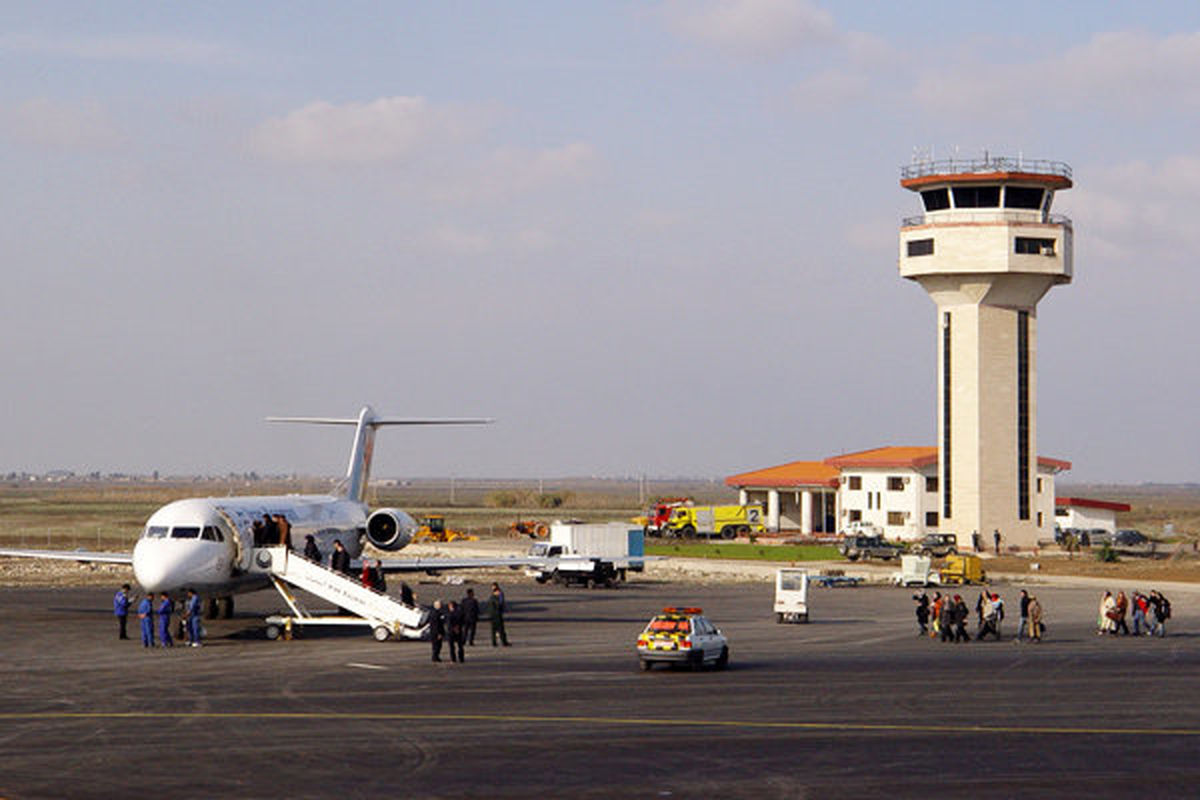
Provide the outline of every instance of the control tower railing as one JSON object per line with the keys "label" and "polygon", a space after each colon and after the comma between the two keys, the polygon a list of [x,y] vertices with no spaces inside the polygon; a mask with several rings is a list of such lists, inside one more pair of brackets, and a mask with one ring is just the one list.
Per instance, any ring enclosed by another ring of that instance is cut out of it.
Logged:
{"label": "control tower railing", "polygon": [[1048,223],[1073,229],[1073,222],[1069,217],[1059,214],[1048,214],[1044,215],[1039,212],[1031,212],[1029,220],[1013,219],[1013,213],[1021,210],[996,208],[987,210],[975,209],[965,210],[949,209],[920,215],[903,217],[901,221],[901,228],[915,227],[934,222],[990,222],[1002,217],[1001,212],[1006,212],[1003,216],[1006,220]]}
{"label": "control tower railing", "polygon": [[1044,175],[1053,175],[1072,180],[1072,169],[1067,163],[1057,161],[1004,157],[985,156],[980,159],[950,159],[917,161],[909,165],[901,167],[901,179],[906,180],[936,175],[986,174],[998,172],[1015,172]]}

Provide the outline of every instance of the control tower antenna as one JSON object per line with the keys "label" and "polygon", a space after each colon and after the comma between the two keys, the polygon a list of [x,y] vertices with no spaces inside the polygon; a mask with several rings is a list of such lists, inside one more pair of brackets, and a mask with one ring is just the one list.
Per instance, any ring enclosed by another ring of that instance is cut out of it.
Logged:
{"label": "control tower antenna", "polygon": [[1071,282],[1073,267],[1073,229],[1070,219],[1049,214],[1055,192],[1073,186],[1070,166],[1059,162],[997,157],[985,152],[983,160],[930,161],[901,168],[901,186],[920,195],[924,214],[903,220],[900,234],[899,273],[923,286],[937,306],[940,530],[967,536],[976,531],[987,540],[999,530],[1006,544],[1030,548],[1052,531],[1054,519],[1043,519],[1036,498],[1039,491],[1036,422],[1036,305],[1052,286]]}

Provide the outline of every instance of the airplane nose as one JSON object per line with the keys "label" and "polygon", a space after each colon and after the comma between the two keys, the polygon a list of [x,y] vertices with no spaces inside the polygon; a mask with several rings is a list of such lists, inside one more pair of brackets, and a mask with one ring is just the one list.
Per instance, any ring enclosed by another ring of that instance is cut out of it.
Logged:
{"label": "airplane nose", "polygon": [[138,542],[133,552],[133,569],[138,582],[147,592],[169,592],[181,589],[187,586],[194,575],[193,563],[194,555],[187,543],[167,539],[161,540],[142,539]]}

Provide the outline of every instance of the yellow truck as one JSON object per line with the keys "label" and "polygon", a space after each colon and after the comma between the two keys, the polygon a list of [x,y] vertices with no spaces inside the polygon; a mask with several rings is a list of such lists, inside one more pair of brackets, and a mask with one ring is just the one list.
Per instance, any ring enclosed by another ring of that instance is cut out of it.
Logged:
{"label": "yellow truck", "polygon": [[715,506],[681,506],[675,509],[663,530],[663,535],[688,537],[701,536],[719,536],[724,539],[733,539],[740,535],[764,532],[763,510],[761,505],[719,505]]}

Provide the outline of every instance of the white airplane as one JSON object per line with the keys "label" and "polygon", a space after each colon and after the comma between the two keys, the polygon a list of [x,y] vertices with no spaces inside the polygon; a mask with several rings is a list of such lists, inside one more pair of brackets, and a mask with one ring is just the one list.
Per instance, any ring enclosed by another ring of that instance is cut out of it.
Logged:
{"label": "white airplane", "polygon": [[[397,508],[381,508],[370,514],[365,499],[377,427],[403,425],[489,424],[489,419],[393,419],[377,417],[368,405],[356,418],[267,418],[271,421],[331,425],[355,425],[356,431],[343,494],[202,498],[180,500],[165,505],[151,515],[132,553],[11,549],[0,549],[0,556],[131,564],[138,582],[146,592],[178,593],[189,587],[209,599],[210,616],[220,600],[222,616],[232,616],[234,594],[270,588],[270,576],[259,570],[250,570],[255,548],[253,524],[265,516],[283,516],[290,525],[290,544],[293,550],[303,550],[307,535],[313,536],[324,558],[334,549],[334,541],[340,541],[353,561],[359,559],[366,541],[383,551],[397,552],[410,543],[418,526],[409,514]],[[383,560],[383,570],[390,572],[410,572],[507,566],[514,568],[546,560],[525,557]]]}

